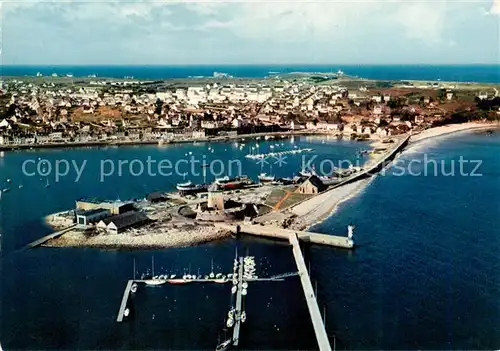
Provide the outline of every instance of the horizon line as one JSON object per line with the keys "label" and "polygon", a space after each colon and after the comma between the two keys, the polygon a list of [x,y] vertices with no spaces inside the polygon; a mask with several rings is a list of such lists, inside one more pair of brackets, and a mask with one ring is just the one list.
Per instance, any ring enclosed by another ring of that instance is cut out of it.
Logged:
{"label": "horizon line", "polygon": [[35,64],[19,63],[14,63],[0,64],[0,67],[18,66],[31,67],[47,66],[58,67],[78,67],[101,66],[113,66],[117,67],[124,66],[133,66],[142,67],[146,66],[157,67],[163,67],[176,66],[181,67],[204,66],[336,66],[340,68],[339,66],[480,66],[500,66],[500,62],[496,63],[164,63],[160,64],[138,63],[128,63],[119,64],[111,63],[92,63],[84,64],[80,63],[76,64],[69,63],[59,64],[39,63]]}

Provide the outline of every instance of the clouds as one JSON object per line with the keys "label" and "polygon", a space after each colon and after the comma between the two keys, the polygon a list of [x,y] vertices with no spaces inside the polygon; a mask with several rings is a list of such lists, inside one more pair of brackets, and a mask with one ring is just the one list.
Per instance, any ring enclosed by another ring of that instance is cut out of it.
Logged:
{"label": "clouds", "polygon": [[[348,2],[342,1],[324,2],[255,0],[251,2],[182,1],[90,2],[45,2],[21,1],[3,4],[2,32],[3,36],[2,57],[4,64],[186,64],[209,63],[423,63],[498,62],[498,17],[481,15],[480,8],[489,8],[491,3],[435,2],[404,2],[384,1]],[[497,2],[491,6],[490,13],[500,13],[500,8]],[[482,46],[478,45],[478,37],[482,38]]]}

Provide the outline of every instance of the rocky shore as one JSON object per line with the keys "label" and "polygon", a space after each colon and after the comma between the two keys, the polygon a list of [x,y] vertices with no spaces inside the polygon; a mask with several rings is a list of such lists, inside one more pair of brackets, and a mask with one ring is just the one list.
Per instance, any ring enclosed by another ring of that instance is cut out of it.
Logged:
{"label": "rocky shore", "polygon": [[73,230],[64,234],[60,237],[49,241],[43,246],[52,247],[79,247],[107,249],[150,249],[180,247],[185,247],[197,245],[212,241],[225,239],[232,234],[228,231],[222,230],[211,225],[186,225],[180,228],[172,229],[166,232],[149,232],[146,234],[136,234],[132,231],[127,232],[120,234],[106,234],[90,235],[86,234],[82,231]]}

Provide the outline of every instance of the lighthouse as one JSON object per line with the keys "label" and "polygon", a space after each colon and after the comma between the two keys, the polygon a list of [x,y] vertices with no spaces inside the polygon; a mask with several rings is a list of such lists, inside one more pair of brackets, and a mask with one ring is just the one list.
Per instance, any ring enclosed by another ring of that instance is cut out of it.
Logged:
{"label": "lighthouse", "polygon": [[349,224],[351,225],[348,225],[348,239],[352,240],[353,236],[353,232],[355,227],[353,224]]}

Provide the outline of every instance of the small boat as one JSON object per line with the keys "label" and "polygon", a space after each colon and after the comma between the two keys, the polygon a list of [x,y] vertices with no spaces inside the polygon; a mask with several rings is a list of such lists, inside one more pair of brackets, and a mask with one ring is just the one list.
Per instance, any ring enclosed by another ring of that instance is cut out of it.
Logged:
{"label": "small boat", "polygon": [[125,317],[129,316],[130,312],[130,311],[127,307],[124,311],[124,315]]}
{"label": "small boat", "polygon": [[180,192],[184,194],[194,193],[206,191],[208,190],[208,184],[195,184],[190,181],[188,181],[183,183],[179,183],[176,185],[176,189]]}
{"label": "small boat", "polygon": [[229,318],[226,323],[226,325],[229,329],[230,328],[234,326],[234,319],[230,318]]}
{"label": "small boat", "polygon": [[237,292],[237,287],[238,286],[234,285],[233,286],[231,289],[231,293],[234,294]]}
{"label": "small boat", "polygon": [[137,292],[138,286],[136,283],[133,283],[131,287],[131,292],[133,293]]}
{"label": "small boat", "polygon": [[223,273],[217,273],[215,277],[218,279],[221,278],[222,274]]}
{"label": "small boat", "polygon": [[170,284],[184,284],[189,283],[192,281],[188,279],[181,279],[177,278],[179,279],[169,279],[165,282],[168,282]]}
{"label": "small boat", "polygon": [[155,278],[149,279],[144,281],[145,284],[151,286],[156,286],[161,285],[166,283],[166,280],[162,280],[157,277],[153,277]]}
{"label": "small boat", "polygon": [[47,180],[45,187],[45,188],[49,188],[50,186],[48,179]]}
{"label": "small boat", "polygon": [[232,310],[228,311],[228,317],[229,319],[233,319],[234,317],[234,311],[235,313],[234,309],[230,309]]}
{"label": "small boat", "polygon": [[243,282],[242,285],[243,288],[246,289],[248,288],[248,283],[247,282]]}
{"label": "small boat", "polygon": [[6,181],[7,183],[11,183],[11,179],[7,178]]}
{"label": "small boat", "polygon": [[170,277],[170,279],[174,279],[176,276],[176,274],[172,274]]}
{"label": "small boat", "polygon": [[4,193],[8,192],[12,189],[10,188],[5,188],[1,191]]}
{"label": "small boat", "polygon": [[231,341],[231,339],[229,339],[218,345],[217,346],[215,350],[218,351],[225,351],[229,349]]}
{"label": "small boat", "polygon": [[275,180],[275,176],[268,175],[265,173],[260,173],[258,176],[258,178],[261,183],[272,182]]}
{"label": "small boat", "polygon": [[247,289],[242,289],[241,295],[242,294],[243,296],[247,295]]}
{"label": "small boat", "polygon": [[240,318],[242,323],[244,323],[246,320],[246,313],[244,310],[241,314],[241,317]]}
{"label": "small boat", "polygon": [[23,188],[23,187],[22,183],[20,186],[19,184],[19,189]]}

